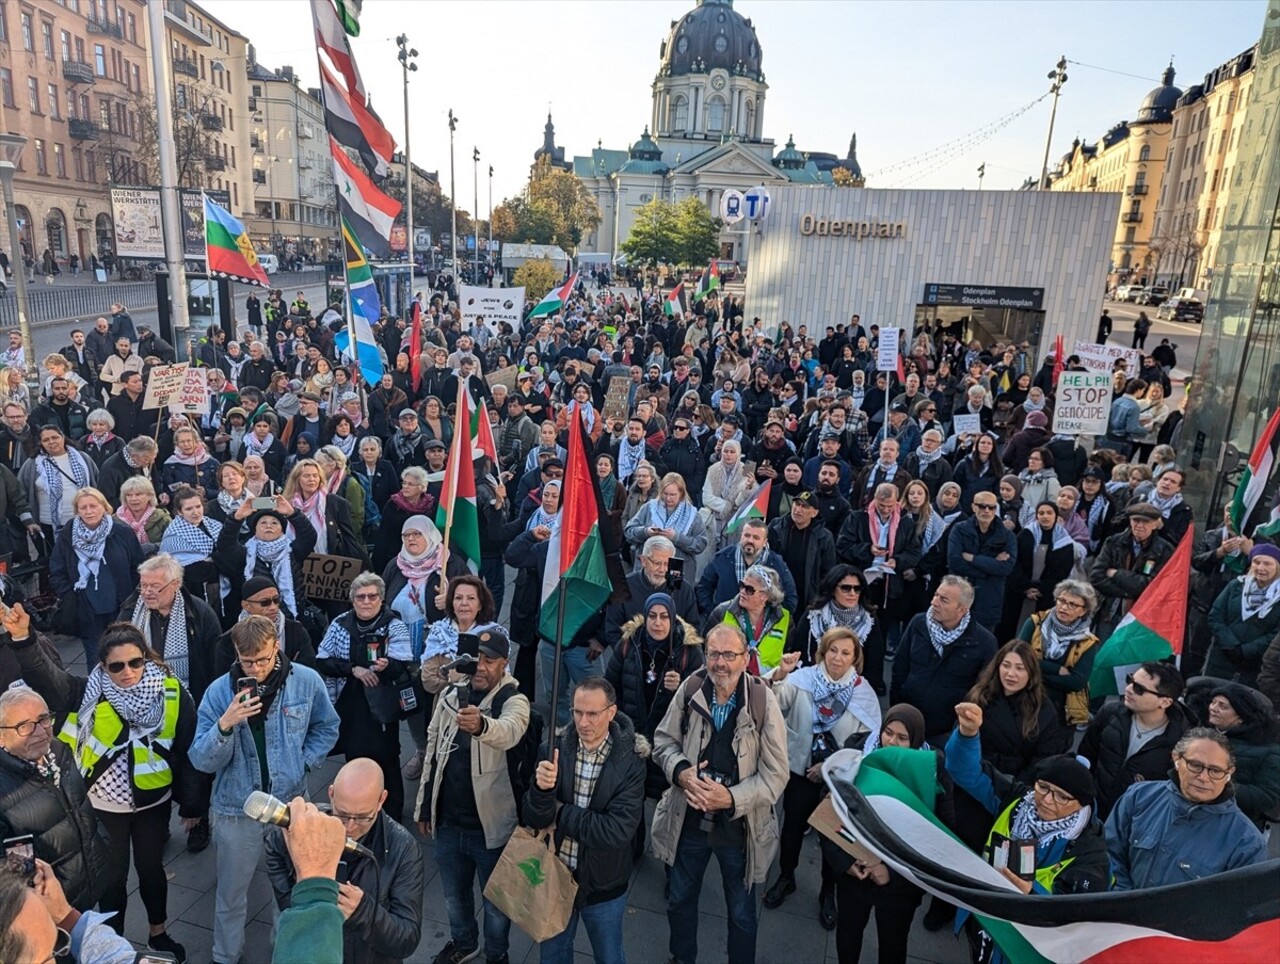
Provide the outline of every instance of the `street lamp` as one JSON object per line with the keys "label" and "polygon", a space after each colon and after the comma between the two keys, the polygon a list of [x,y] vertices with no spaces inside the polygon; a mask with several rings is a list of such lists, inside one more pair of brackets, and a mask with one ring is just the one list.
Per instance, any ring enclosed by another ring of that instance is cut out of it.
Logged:
{"label": "street lamp", "polygon": [[493,177],[494,171],[493,166],[489,164],[488,173],[488,242],[486,252],[486,258],[487,262],[491,258],[492,246],[492,210],[493,212],[492,197]]}
{"label": "street lamp", "polygon": [[451,248],[452,270],[457,278],[456,240],[457,236],[456,201],[455,187],[454,136],[458,119],[450,108],[448,112],[448,123],[450,134],[450,187],[451,209]]}
{"label": "street lamp", "polygon": [[13,190],[13,179],[28,139],[20,134],[0,134],[0,180],[6,212],[10,246],[10,267],[16,295],[19,326],[23,347],[27,379],[34,396],[36,388],[34,346],[29,321],[29,308],[25,274],[18,229]]}
{"label": "street lamp", "polygon": [[480,153],[477,147],[473,147],[473,247],[475,252],[472,283],[479,286],[479,259],[478,236],[478,163],[480,159]]}
{"label": "street lamp", "polygon": [[409,267],[409,288],[411,298],[413,293],[413,281],[415,269],[413,199],[413,174],[410,145],[409,73],[418,71],[417,64],[412,60],[418,56],[418,51],[408,46],[407,35],[402,33],[396,39],[398,50],[397,57],[402,66],[404,110],[404,144],[403,151],[406,186],[406,250]]}
{"label": "street lamp", "polygon": [[1065,70],[1067,62],[1063,54],[1051,72],[1046,76],[1052,81],[1050,92],[1053,96],[1053,100],[1040,181],[1038,190],[1044,191],[1048,189],[1048,165],[1054,126],[1056,119],[1056,110],[1061,89],[1068,78]]}

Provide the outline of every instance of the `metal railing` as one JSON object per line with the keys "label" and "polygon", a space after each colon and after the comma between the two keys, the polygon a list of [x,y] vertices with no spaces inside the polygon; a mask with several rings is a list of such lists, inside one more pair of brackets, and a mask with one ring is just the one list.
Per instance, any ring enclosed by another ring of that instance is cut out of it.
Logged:
{"label": "metal railing", "polygon": [[100,34],[109,36],[119,39],[123,39],[123,29],[119,24],[93,18],[87,19],[87,31],[92,34]]}
{"label": "metal railing", "polygon": [[93,66],[85,62],[64,59],[62,69],[64,79],[75,84],[94,84],[96,79]]}
{"label": "metal railing", "polygon": [[183,74],[193,78],[199,78],[199,69],[196,63],[180,57],[175,57],[172,64],[173,70],[177,73]]}
{"label": "metal railing", "polygon": [[100,139],[101,129],[95,121],[75,118],[70,118],[68,122],[70,135],[73,140],[96,140]]}

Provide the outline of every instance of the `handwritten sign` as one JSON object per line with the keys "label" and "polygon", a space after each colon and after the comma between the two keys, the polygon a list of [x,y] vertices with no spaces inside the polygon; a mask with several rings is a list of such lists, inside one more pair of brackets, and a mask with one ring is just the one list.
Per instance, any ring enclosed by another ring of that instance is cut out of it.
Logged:
{"label": "handwritten sign", "polygon": [[631,381],[629,376],[615,375],[610,380],[606,393],[602,414],[607,424],[616,419],[625,419],[629,411],[629,405]]}
{"label": "handwritten sign", "polygon": [[153,367],[150,371],[144,396],[143,410],[149,410],[162,408],[169,403],[170,398],[182,389],[189,363],[183,362],[175,364]]}
{"label": "handwritten sign", "polygon": [[1100,435],[1106,434],[1112,398],[1111,374],[1102,371],[1073,372],[1063,371],[1060,376],[1056,391],[1053,427],[1054,433]]}
{"label": "handwritten sign", "polygon": [[1076,341],[1072,353],[1080,357],[1082,365],[1091,371],[1112,373],[1117,359],[1124,359],[1127,367],[1127,377],[1132,378],[1137,374],[1142,354],[1134,349],[1111,345],[1099,345],[1085,341]]}
{"label": "handwritten sign", "polygon": [[349,600],[350,582],[363,570],[363,561],[354,558],[316,553],[312,553],[303,561],[304,592],[307,597],[314,600],[345,602]]}
{"label": "handwritten sign", "polygon": [[188,414],[207,414],[210,401],[206,370],[201,368],[187,368],[182,384],[178,391],[169,397],[168,405],[171,413]]}
{"label": "handwritten sign", "polygon": [[877,370],[887,372],[895,372],[898,366],[899,344],[899,330],[895,328],[886,328],[881,330],[878,341]]}
{"label": "handwritten sign", "polygon": [[963,435],[967,434],[974,435],[981,433],[981,414],[963,413],[953,415],[953,430],[956,435]]}
{"label": "handwritten sign", "polygon": [[508,365],[507,367],[493,371],[484,376],[491,389],[499,385],[505,386],[510,394],[515,391],[519,370],[515,365]]}

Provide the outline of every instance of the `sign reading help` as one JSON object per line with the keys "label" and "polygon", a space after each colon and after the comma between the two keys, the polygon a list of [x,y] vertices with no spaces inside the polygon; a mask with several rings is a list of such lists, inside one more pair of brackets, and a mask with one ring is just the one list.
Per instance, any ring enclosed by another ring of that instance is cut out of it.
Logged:
{"label": "sign reading help", "polygon": [[362,571],[363,565],[361,560],[349,557],[312,553],[303,561],[304,592],[307,597],[314,600],[332,600],[344,602],[348,600],[351,581]]}
{"label": "sign reading help", "polygon": [[167,405],[171,397],[182,389],[189,363],[183,362],[175,364],[153,367],[150,371],[144,396],[143,410],[149,410],[161,408]]}
{"label": "sign reading help", "polygon": [[1054,433],[1100,435],[1106,434],[1112,398],[1112,378],[1109,372],[1090,371],[1086,372],[1073,372],[1063,371],[1060,376],[1056,392],[1053,426]]}

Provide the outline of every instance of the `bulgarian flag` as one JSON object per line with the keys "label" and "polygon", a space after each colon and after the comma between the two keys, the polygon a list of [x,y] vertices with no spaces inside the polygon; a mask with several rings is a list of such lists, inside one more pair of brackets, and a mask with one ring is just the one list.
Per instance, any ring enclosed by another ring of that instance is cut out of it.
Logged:
{"label": "bulgarian flag", "polygon": [[529,319],[556,313],[565,306],[577,282],[578,274],[574,273],[563,285],[551,289],[532,310],[529,315]]}
{"label": "bulgarian flag", "polygon": [[1254,447],[1246,469],[1237,485],[1231,506],[1231,520],[1234,530],[1240,534],[1249,534],[1248,527],[1254,513],[1262,499],[1265,488],[1270,480],[1276,463],[1276,447],[1280,437],[1280,407],[1271,416]]}
{"label": "bulgarian flag", "polygon": [[682,295],[683,289],[683,281],[680,281],[672,290],[665,300],[663,307],[664,314],[670,317],[675,315],[684,313],[684,308]]}
{"label": "bulgarian flag", "polygon": [[469,396],[464,379],[458,379],[458,394],[453,435],[448,463],[446,467],[440,502],[436,515],[436,525],[445,535],[446,550],[461,553],[472,573],[478,573],[481,559],[478,512],[470,427]]}
{"label": "bulgarian flag", "polygon": [[856,750],[839,750],[822,766],[833,804],[841,819],[840,836],[860,844],[911,883],[976,916],[1009,960],[1024,964],[1083,962],[1090,964],[1130,964],[1146,961],[1168,964],[1230,964],[1276,960],[1280,941],[1280,873],[1274,860],[1174,885],[1131,891],[1070,894],[1022,894],[1002,874],[962,843],[934,814],[937,764],[933,751],[889,747],[861,756]]}
{"label": "bulgarian flag", "polygon": [[1098,652],[1090,679],[1090,696],[1117,695],[1123,691],[1125,676],[1142,662],[1157,661],[1182,652],[1188,601],[1194,529],[1191,525],[1167,563],[1156,575]]}
{"label": "bulgarian flag", "polygon": [[712,291],[720,288],[720,278],[718,266],[714,258],[701,275],[696,292],[696,298],[703,298]]}
{"label": "bulgarian flag", "polygon": [[268,278],[258,259],[244,227],[231,213],[214,202],[206,194],[204,198],[206,263],[209,274],[247,284],[269,287]]}
{"label": "bulgarian flag", "polygon": [[[603,608],[615,591],[615,586],[626,586],[613,530],[607,526],[602,530],[600,520],[608,518],[598,481],[587,455],[590,446],[580,409],[575,409],[569,433],[558,525],[552,528],[543,579],[539,629],[540,637],[566,646],[587,622]],[[562,635],[557,632],[562,599],[564,604]]]}
{"label": "bulgarian flag", "polygon": [[767,515],[772,479],[765,479],[754,491],[732,517],[727,522],[724,530],[726,534],[731,534],[739,528],[749,519],[765,519]]}

